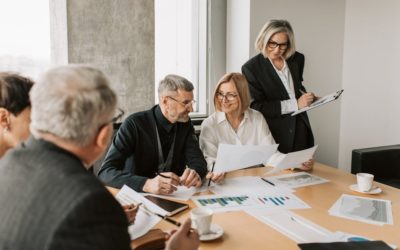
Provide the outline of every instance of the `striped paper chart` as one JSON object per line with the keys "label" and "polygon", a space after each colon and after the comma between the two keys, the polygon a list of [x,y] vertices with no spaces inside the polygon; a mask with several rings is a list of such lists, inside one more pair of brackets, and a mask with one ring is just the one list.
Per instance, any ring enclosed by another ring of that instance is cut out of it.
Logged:
{"label": "striped paper chart", "polygon": [[192,197],[192,199],[198,207],[204,207],[220,211],[224,211],[241,210],[253,208],[274,208],[272,209],[281,208],[286,209],[305,208],[309,208],[309,206],[296,196],[289,193],[287,194],[261,195],[239,195],[235,196],[223,195],[216,195],[202,196]]}

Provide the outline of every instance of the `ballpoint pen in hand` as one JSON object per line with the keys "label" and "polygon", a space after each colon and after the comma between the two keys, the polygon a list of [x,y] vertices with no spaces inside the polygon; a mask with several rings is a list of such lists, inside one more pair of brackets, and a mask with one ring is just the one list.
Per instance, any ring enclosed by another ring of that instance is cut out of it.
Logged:
{"label": "ballpoint pen in hand", "polygon": [[[211,172],[212,174],[214,169],[215,163],[216,162],[213,162],[212,169],[211,168]],[[210,179],[209,179],[207,187],[211,186],[210,185],[212,176],[210,176]]]}

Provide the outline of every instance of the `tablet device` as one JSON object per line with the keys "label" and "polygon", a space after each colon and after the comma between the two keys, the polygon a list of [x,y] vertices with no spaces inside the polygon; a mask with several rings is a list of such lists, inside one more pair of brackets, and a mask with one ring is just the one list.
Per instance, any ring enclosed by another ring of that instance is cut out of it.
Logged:
{"label": "tablet device", "polygon": [[163,209],[167,211],[167,216],[172,216],[188,208],[189,207],[187,204],[174,201],[158,197],[150,195],[145,195],[144,197]]}

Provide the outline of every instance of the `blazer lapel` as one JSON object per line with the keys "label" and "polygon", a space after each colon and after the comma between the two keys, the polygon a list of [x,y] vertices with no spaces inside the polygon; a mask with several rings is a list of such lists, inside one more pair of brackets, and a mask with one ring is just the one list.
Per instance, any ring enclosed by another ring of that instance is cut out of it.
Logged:
{"label": "blazer lapel", "polygon": [[269,75],[272,76],[272,80],[271,83],[273,83],[274,87],[278,88],[279,90],[280,95],[282,96],[281,100],[289,99],[289,96],[287,92],[285,87],[284,87],[283,83],[280,78],[271,62],[268,58],[264,58],[264,60],[263,60],[266,67],[267,71],[269,71]]}
{"label": "blazer lapel", "polygon": [[298,98],[302,95],[301,94],[299,90],[301,87],[299,72],[298,65],[293,59],[288,59],[287,62],[289,68],[293,81],[294,89],[296,97],[297,98]]}

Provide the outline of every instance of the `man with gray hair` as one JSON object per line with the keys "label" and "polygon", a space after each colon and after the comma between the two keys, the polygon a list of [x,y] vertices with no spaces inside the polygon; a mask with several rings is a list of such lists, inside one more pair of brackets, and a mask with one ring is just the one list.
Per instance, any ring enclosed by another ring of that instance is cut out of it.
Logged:
{"label": "man with gray hair", "polygon": [[99,176],[104,182],[113,187],[120,188],[125,184],[137,191],[159,194],[170,194],[177,190],[177,186],[182,185],[188,187],[194,186],[199,187],[202,183],[201,179],[205,176],[207,171],[205,159],[200,149],[199,144],[188,114],[193,111],[193,86],[191,82],[179,75],[168,75],[160,82],[158,92],[160,103],[149,110],[133,114],[124,121],[117,133],[103,163]]}
{"label": "man with gray hair", "polygon": [[118,203],[99,181],[85,169],[94,163],[106,148],[112,134],[112,126],[110,122],[115,112],[117,101],[115,93],[111,90],[105,77],[100,71],[86,66],[71,65],[50,70],[35,84],[30,93],[32,109],[30,126],[33,136],[5,156],[0,163],[0,202],[2,206],[0,213],[0,249],[129,249],[130,240],[127,231],[127,219]]}

